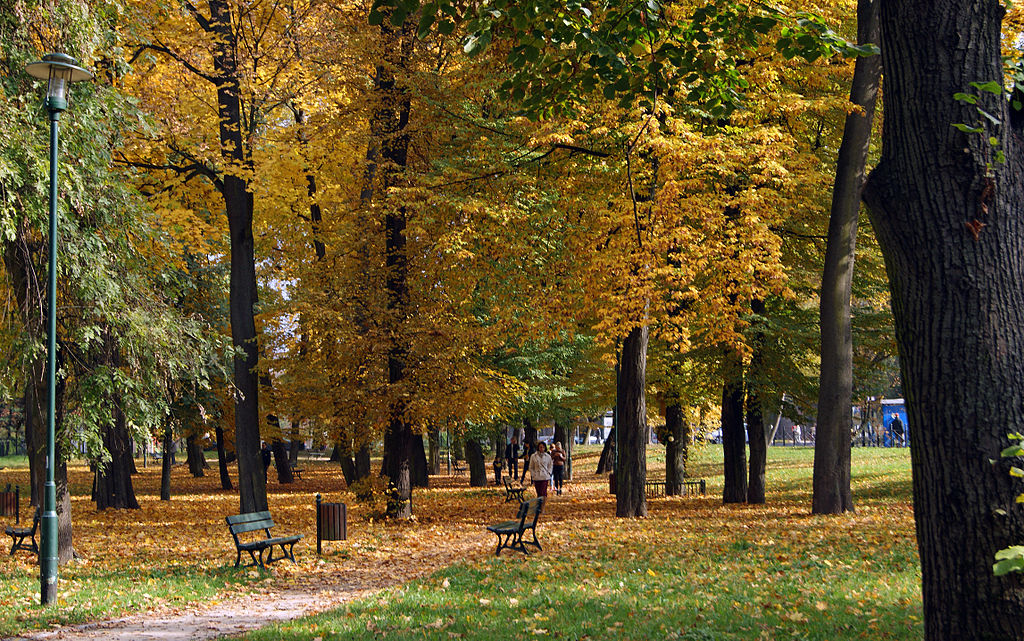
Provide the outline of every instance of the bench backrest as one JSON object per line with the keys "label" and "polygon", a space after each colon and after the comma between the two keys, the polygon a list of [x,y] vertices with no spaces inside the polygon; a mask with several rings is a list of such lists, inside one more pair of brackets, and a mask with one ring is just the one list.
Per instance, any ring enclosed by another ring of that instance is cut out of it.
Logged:
{"label": "bench backrest", "polygon": [[34,510],[33,521],[31,530],[32,532],[32,536],[35,536],[41,519],[41,514],[42,508],[36,508],[35,512]]}
{"label": "bench backrest", "polygon": [[267,536],[270,537],[269,529],[276,526],[268,510],[225,517],[231,533],[238,541],[238,534],[259,530],[266,530]]}
{"label": "bench backrest", "polygon": [[543,508],[544,497],[538,497],[521,503],[516,517],[520,522],[519,529],[535,527]]}
{"label": "bench backrest", "polygon": [[507,491],[512,491],[513,487],[509,478],[504,476],[502,478],[504,484]]}

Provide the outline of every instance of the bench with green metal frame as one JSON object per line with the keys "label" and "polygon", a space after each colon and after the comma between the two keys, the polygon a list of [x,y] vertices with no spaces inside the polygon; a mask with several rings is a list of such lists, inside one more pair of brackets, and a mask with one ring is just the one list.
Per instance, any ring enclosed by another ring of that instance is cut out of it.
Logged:
{"label": "bench with green metal frame", "polygon": [[505,502],[509,502],[513,500],[516,500],[521,503],[525,500],[524,493],[526,488],[523,486],[514,486],[508,477],[503,477],[502,479],[504,484],[506,493]]}
{"label": "bench with green metal frame", "polygon": [[[497,535],[498,543],[495,554],[499,556],[502,549],[511,549],[521,551],[525,554],[529,554],[525,545],[532,545],[542,550],[536,535],[536,526],[544,504],[544,497],[539,497],[520,503],[516,519],[488,526],[487,530]],[[524,535],[527,530],[532,530],[533,541],[524,541]]]}
{"label": "bench with green metal frame", "polygon": [[[303,538],[303,535],[292,535],[280,537],[272,536],[270,530],[276,525],[268,511],[257,512],[225,517],[226,521],[235,543],[237,554],[235,568],[240,565],[242,552],[249,553],[253,562],[251,566],[258,566],[262,567],[274,561],[286,558],[295,562],[293,551],[294,544]],[[238,535],[263,530],[266,538],[257,538],[244,540]],[[274,546],[280,547],[282,555],[274,558]],[[267,558],[262,558],[266,550]]]}
{"label": "bench with green metal frame", "polygon": [[[31,528],[22,528],[9,526],[5,528],[5,535],[12,537],[12,545],[10,549],[10,555],[12,555],[18,550],[25,550],[31,552],[38,553],[39,549],[36,540],[36,535],[40,520],[40,511],[37,507],[34,514]],[[26,538],[29,542],[25,543]]]}

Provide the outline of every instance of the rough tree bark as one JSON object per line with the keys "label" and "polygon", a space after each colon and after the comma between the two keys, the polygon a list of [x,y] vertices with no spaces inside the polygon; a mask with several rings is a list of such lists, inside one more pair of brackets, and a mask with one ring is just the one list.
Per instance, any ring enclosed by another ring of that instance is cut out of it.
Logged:
{"label": "rough tree bark", "polygon": [[616,517],[643,517],[647,515],[647,507],[645,491],[646,473],[646,451],[647,433],[645,392],[647,349],[649,330],[645,326],[632,329],[623,343],[621,357],[621,367],[617,391],[618,444],[620,449],[616,474]]}
{"label": "rough tree bark", "polygon": [[[888,271],[910,435],[916,529],[921,565],[926,641],[1019,641],[1023,639],[1024,585],[1020,575],[992,576],[993,555],[998,549],[1024,542],[1024,511],[1014,504],[1016,488],[999,457],[1009,431],[1024,432],[1024,156],[1020,129],[1010,125],[1009,106],[1001,92],[975,91],[971,83],[995,82],[1002,87],[1001,23],[1006,9],[998,0],[883,1],[881,11],[884,111],[883,152],[879,163],[866,182],[864,195]],[[975,107],[953,100],[954,92],[978,93],[978,103],[996,122],[981,117]],[[981,126],[984,133],[968,135],[952,127],[956,123]],[[1005,164],[995,159],[997,149],[1005,152]]]}
{"label": "rough tree bark", "polygon": [[723,503],[741,503],[746,500],[747,490],[747,479],[745,433],[743,422],[744,397],[743,380],[743,366],[740,354],[731,348],[726,348],[723,358],[723,388],[721,418],[722,441],[724,452],[724,480]]}
{"label": "rough tree bark", "polygon": [[[827,240],[820,299],[821,358],[813,480],[812,514],[836,514],[854,510],[850,485],[850,430],[853,376],[852,372],[853,356],[850,297],[854,266],[858,219],[876,100],[882,69],[882,58],[877,56],[857,58],[849,99],[862,109],[847,116],[841,145],[838,154]],[[879,6],[883,0],[858,0],[858,40],[860,44],[879,43]]]}

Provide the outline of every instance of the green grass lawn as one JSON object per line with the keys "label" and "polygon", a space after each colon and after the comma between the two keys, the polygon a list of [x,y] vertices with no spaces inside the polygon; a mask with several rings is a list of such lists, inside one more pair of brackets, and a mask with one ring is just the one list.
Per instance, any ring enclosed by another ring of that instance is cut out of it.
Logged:
{"label": "green grass lawn", "polygon": [[[857,514],[835,517],[810,517],[809,512],[813,451],[808,448],[769,448],[768,506],[721,506],[721,447],[711,447],[695,456],[690,475],[708,478],[710,499],[653,499],[647,519],[623,519],[570,513],[540,524],[539,535],[546,551],[525,557],[518,553],[458,563],[423,580],[394,588],[327,613],[254,632],[244,638],[254,641],[354,639],[506,639],[510,638],[744,640],[920,639],[922,635],[919,569],[910,503],[910,470],[908,450],[856,449],[852,455]],[[652,468],[658,467],[657,449],[652,449]]]}

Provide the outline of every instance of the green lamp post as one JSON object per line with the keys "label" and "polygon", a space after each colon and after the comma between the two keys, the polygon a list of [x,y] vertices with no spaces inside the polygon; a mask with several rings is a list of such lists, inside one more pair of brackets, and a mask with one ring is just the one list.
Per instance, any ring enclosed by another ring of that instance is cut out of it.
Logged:
{"label": "green lamp post", "polygon": [[56,463],[55,438],[56,311],[57,233],[58,215],[57,205],[58,159],[58,127],[61,113],[67,108],[67,91],[70,83],[92,79],[93,74],[77,65],[77,60],[64,54],[53,53],[43,56],[42,61],[26,64],[26,70],[31,76],[49,81],[45,103],[49,114],[50,128],[49,254],[48,270],[47,323],[48,344],[47,359],[47,385],[48,395],[47,418],[47,444],[40,541],[40,572],[41,604],[55,603],[57,597],[58,527],[56,508],[55,467]]}

